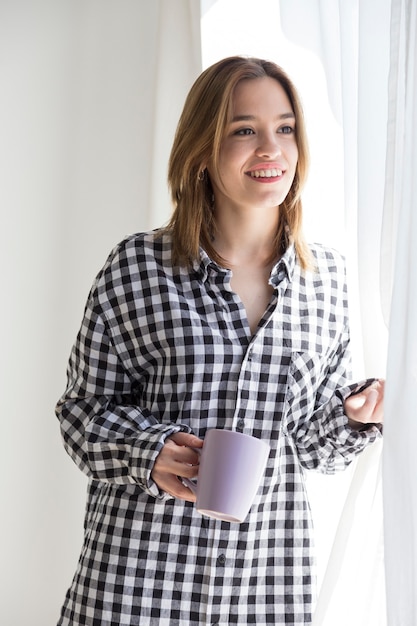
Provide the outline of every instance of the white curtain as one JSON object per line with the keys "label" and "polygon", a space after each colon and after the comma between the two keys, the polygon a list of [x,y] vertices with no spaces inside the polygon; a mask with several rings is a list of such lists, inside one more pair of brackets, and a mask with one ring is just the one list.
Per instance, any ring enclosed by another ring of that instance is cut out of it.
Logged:
{"label": "white curtain", "polygon": [[391,60],[387,165],[382,260],[386,279],[381,285],[387,316],[390,311],[390,335],[388,358],[385,437],[383,459],[385,538],[388,626],[415,626],[417,622],[417,496],[416,463],[417,421],[416,416],[417,377],[417,134],[417,0],[392,0],[391,39]]}
{"label": "white curtain", "polygon": [[[349,249],[355,250],[365,375],[384,375],[386,335],[383,319],[390,322],[387,365],[386,421],[384,429],[384,446],[369,449],[358,461],[354,469],[322,583],[315,619],[315,625],[415,626],[417,622],[417,490],[415,476],[415,444],[417,437],[415,401],[417,394],[417,254],[416,250],[417,234],[417,0],[341,2],[321,0],[310,2],[281,0],[283,32],[311,46],[311,32],[307,35],[297,20],[297,11],[308,22],[310,31],[319,25],[319,46],[315,40],[315,50],[323,58],[330,100],[336,115],[342,112],[345,147],[345,209]],[[319,526],[324,508],[318,503],[316,512]],[[349,255],[351,267],[355,266],[355,258]],[[384,526],[382,520],[382,490],[383,494]]]}
{"label": "white curtain", "polygon": [[[321,58],[325,74],[329,100],[333,114],[343,129],[345,248],[350,279],[350,293],[354,354],[354,374],[356,379],[364,376],[384,376],[387,332],[383,319],[379,291],[379,264],[385,169],[387,104],[386,96],[389,62],[389,1],[353,0],[349,2],[330,0],[280,0],[282,31],[292,41],[310,48]],[[332,543],[326,546],[328,558],[320,579],[320,590],[315,618],[315,626],[382,626],[386,623],[383,554],[382,496],[380,460],[382,446],[377,444],[360,457],[344,478],[336,477],[336,484],[343,489],[343,505],[326,497],[328,479],[310,476],[309,485],[317,529],[326,528],[326,517],[332,514],[332,505],[339,506]],[[319,552],[319,560],[326,556]]]}
{"label": "white curtain", "polygon": [[0,623],[6,626],[48,626],[57,623],[60,606],[75,569],[81,544],[86,482],[80,472],[64,453],[53,408],[65,385],[65,368],[90,285],[112,246],[128,233],[158,225],[167,220],[171,210],[166,185],[167,160],[178,116],[188,89],[201,70],[199,2],[191,0],[4,0],[0,1],[0,106],[1,306],[0,310],[2,426],[0,440],[1,513],[0,518]]}
{"label": "white curtain", "polygon": [[[355,379],[365,376],[385,376],[387,332],[381,309],[379,261],[384,191],[389,53],[390,1],[384,0],[376,3],[372,0],[283,0],[278,1],[261,0],[258,11],[253,11],[253,3],[240,1],[238,13],[236,0],[220,0],[210,5],[203,19],[203,64],[207,65],[226,54],[252,54],[271,58],[287,69],[302,93],[313,152],[312,170],[306,196],[306,229],[309,237],[340,248],[347,256],[349,272]],[[315,522],[318,548],[320,593],[315,619],[316,626],[382,626],[386,621],[384,586],[381,470],[381,444],[368,450],[346,473],[335,477],[309,476],[308,483]]]}

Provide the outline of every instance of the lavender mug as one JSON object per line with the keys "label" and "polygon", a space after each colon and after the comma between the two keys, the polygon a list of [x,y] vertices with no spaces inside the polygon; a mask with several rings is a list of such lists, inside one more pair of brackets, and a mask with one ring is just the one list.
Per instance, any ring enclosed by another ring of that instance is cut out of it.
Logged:
{"label": "lavender mug", "polygon": [[234,431],[218,429],[207,430],[202,449],[197,451],[201,454],[197,483],[187,478],[182,479],[183,483],[196,494],[196,508],[202,515],[230,522],[243,522],[247,516],[256,494],[265,469],[270,450],[269,445],[257,438]]}

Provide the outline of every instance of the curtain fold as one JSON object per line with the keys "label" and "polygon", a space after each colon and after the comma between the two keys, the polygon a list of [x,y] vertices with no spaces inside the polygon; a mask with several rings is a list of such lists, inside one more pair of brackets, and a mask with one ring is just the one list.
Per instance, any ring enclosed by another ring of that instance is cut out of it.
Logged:
{"label": "curtain fold", "polygon": [[384,214],[384,238],[383,260],[386,272],[386,282],[381,284],[383,300],[390,316],[390,336],[388,350],[385,435],[383,459],[387,609],[389,626],[414,626],[417,622],[417,491],[415,453],[417,438],[416,401],[417,393],[417,199],[417,0],[392,0],[390,86],[387,169]]}
{"label": "curtain fold", "polygon": [[[350,281],[349,288],[355,339],[354,352],[354,376],[385,376],[387,330],[383,320],[379,292],[380,231],[382,223],[386,141],[386,95],[389,61],[389,0],[377,4],[371,0],[355,0],[350,2],[327,0],[280,0],[283,33],[311,48],[320,56],[326,76],[329,99],[335,116],[343,128],[344,146],[344,206],[347,262]],[[381,445],[375,445],[359,458],[349,472],[347,484],[341,483],[345,497],[321,583],[314,624],[318,626],[382,626],[386,621],[383,556],[382,496],[381,471]],[[327,514],[328,504],[320,491],[326,488],[323,482],[309,479],[313,499],[316,524],[320,527]],[[302,39],[299,33],[305,28],[299,21],[308,19],[308,35]]]}

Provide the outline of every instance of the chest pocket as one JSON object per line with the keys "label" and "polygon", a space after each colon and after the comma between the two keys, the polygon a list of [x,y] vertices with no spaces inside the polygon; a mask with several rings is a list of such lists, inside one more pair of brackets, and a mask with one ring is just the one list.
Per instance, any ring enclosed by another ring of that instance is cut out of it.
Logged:
{"label": "chest pocket", "polygon": [[317,391],[322,381],[326,365],[321,355],[316,353],[302,352],[303,353],[296,352],[291,354],[291,362],[289,366],[285,399],[285,406],[283,424],[283,429],[288,433],[293,432],[297,427],[299,423],[309,419],[315,408]]}

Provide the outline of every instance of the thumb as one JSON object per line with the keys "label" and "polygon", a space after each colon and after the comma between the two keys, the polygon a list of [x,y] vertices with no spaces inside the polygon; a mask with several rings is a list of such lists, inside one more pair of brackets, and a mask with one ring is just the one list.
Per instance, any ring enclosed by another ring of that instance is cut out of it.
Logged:
{"label": "thumb", "polygon": [[358,422],[367,423],[372,421],[372,415],[375,409],[379,395],[377,390],[369,387],[366,391],[356,395],[350,396],[346,401],[346,405],[348,417],[353,420]]}
{"label": "thumb", "polygon": [[366,398],[363,406],[368,408],[374,409],[376,404],[378,400],[379,395],[377,390],[371,387],[366,395]]}

